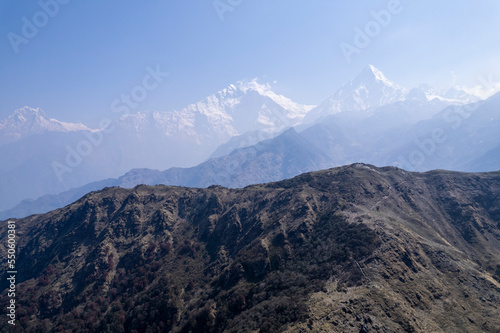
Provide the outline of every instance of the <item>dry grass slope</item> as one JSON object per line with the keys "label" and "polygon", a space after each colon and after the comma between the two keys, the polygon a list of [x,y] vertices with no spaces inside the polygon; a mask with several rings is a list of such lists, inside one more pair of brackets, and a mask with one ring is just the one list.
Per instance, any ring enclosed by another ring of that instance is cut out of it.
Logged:
{"label": "dry grass slope", "polygon": [[[500,325],[500,172],[471,174],[442,171],[412,174],[393,167],[379,168],[363,164],[353,165],[301,175],[290,180],[233,190],[217,186],[204,189],[161,186],[138,186],[131,190],[112,188],[90,193],[73,204],[46,214],[33,216],[17,221],[19,241],[18,325],[13,329],[2,323],[1,332],[421,332],[499,332]],[[1,243],[5,245],[6,226],[2,224]],[[3,305],[7,297],[4,291],[0,297]]]}

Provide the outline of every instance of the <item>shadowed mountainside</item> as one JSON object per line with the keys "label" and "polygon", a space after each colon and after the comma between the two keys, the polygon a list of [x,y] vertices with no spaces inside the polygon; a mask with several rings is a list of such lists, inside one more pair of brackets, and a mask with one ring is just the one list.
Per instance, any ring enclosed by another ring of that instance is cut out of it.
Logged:
{"label": "shadowed mountainside", "polygon": [[[18,325],[11,331],[78,332],[278,332],[466,332],[475,331],[498,332],[500,328],[500,172],[470,174],[444,171],[410,173],[393,167],[377,168],[363,163],[306,174],[285,181],[236,189],[214,186],[204,189],[163,186],[138,186],[133,189],[110,188],[90,193],[76,202],[61,209],[16,221],[18,240]],[[0,243],[5,244],[6,227],[3,223]],[[1,302],[5,305],[6,293],[1,293]],[[2,331],[8,330],[4,321]]]}

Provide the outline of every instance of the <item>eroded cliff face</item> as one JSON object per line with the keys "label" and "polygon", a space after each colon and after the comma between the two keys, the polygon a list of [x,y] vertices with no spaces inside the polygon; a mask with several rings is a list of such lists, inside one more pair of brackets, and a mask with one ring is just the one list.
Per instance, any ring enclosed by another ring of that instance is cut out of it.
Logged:
{"label": "eroded cliff face", "polygon": [[[158,186],[139,186],[133,189],[109,188],[89,194],[67,207],[42,215],[35,215],[18,221],[18,323],[13,331],[132,332],[441,332],[500,331],[500,172],[471,174],[442,171],[412,174],[396,168],[377,168],[363,163],[349,166],[305,174],[289,180],[234,190],[216,186],[205,189]],[[6,231],[3,224],[1,243],[5,244]],[[2,304],[8,299],[3,291]]]}

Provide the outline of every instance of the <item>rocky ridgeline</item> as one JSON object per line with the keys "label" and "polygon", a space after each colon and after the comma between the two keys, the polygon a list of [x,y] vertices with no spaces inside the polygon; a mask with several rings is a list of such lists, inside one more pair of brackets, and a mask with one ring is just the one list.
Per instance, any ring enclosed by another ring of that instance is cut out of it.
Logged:
{"label": "rocky ridgeline", "polygon": [[[18,239],[17,310],[16,326],[12,327],[2,320],[2,331],[23,332],[288,332],[466,332],[475,331],[496,332],[500,331],[500,172],[471,174],[440,171],[409,173],[393,167],[377,168],[363,163],[306,174],[284,181],[235,189],[214,186],[204,189],[163,186],[138,186],[133,189],[109,188],[89,194],[70,205],[43,215],[36,215],[16,221]],[[6,224],[2,226],[2,244],[6,244]],[[1,292],[2,304],[6,304],[8,294]]]}

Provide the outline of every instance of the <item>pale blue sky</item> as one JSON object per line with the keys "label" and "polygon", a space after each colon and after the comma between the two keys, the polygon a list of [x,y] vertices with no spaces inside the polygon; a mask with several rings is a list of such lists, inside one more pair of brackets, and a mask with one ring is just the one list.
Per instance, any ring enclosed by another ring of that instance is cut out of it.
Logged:
{"label": "pale blue sky", "polygon": [[[39,1],[3,0],[0,4],[0,119],[4,118],[22,106],[40,107],[50,116],[65,121],[83,122],[95,127],[99,119],[112,115],[110,106],[113,101],[142,82],[147,66],[158,66],[171,74],[133,111],[179,109],[221,89],[237,80],[258,77],[262,81],[274,82],[274,89],[298,102],[309,104],[318,104],[343,83],[353,77],[369,63],[378,67],[392,80],[409,87],[425,82],[441,88],[450,85],[454,74],[459,85],[471,86],[480,84],[478,77],[493,74],[493,79],[500,82],[500,2],[492,0],[476,1],[460,1],[400,0],[400,13],[393,14],[388,25],[380,29],[367,46],[352,56],[352,61],[347,63],[339,46],[342,42],[353,44],[356,26],[363,29],[374,19],[371,12],[386,9],[395,1],[271,0],[222,0],[218,3],[241,3],[225,13],[221,22],[212,0],[106,0],[68,1],[44,24]],[[33,16],[40,20],[38,33],[24,44],[19,44],[17,54],[9,40],[9,32],[22,36],[23,16],[33,23]],[[46,3],[56,0],[41,0]]]}

